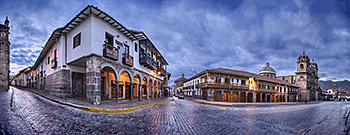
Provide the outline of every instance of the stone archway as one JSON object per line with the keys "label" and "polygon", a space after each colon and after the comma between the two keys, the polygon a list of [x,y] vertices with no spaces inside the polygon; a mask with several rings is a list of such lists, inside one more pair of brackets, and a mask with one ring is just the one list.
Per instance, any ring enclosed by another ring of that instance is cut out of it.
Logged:
{"label": "stone archway", "polygon": [[256,102],[261,102],[260,99],[261,95],[260,97],[260,93],[257,93],[256,96]]}
{"label": "stone archway", "polygon": [[153,83],[152,79],[150,79],[148,85],[148,98],[151,99],[149,98],[154,98],[152,94],[154,93],[152,93],[153,91]]}
{"label": "stone archway", "polygon": [[124,71],[120,74],[119,79],[119,98],[123,100],[123,99],[126,100],[132,100],[132,88],[131,83],[132,85],[131,77],[129,73],[125,71]]}
{"label": "stone archway", "polygon": [[153,90],[152,95],[153,93],[153,98],[157,98],[157,94],[156,96],[157,92],[156,93],[157,89],[157,83],[158,83],[155,79],[153,86]]}
{"label": "stone archway", "polygon": [[137,74],[135,74],[133,78],[132,94],[133,97],[131,98],[134,100],[138,100],[140,97],[139,98],[140,94],[139,92],[140,88],[141,80],[139,75]]}
{"label": "stone archway", "polygon": [[239,98],[238,91],[233,91],[232,94],[232,102],[239,102]]}
{"label": "stone archway", "polygon": [[226,102],[230,102],[230,92],[228,91],[224,91],[223,96],[223,101]]}
{"label": "stone archway", "polygon": [[247,97],[247,102],[253,102],[253,93],[252,92],[248,92]]}
{"label": "stone archway", "polygon": [[115,72],[114,69],[108,66],[104,66],[101,70],[101,77],[100,81],[101,81],[100,85],[101,89],[101,100],[116,99],[117,97],[117,79],[116,79],[117,77]]}
{"label": "stone archway", "polygon": [[142,80],[142,87],[141,85],[142,89],[141,87],[142,91],[142,97],[143,99],[147,99],[147,94],[148,96],[147,89],[147,82],[148,82],[146,77],[145,76]]}
{"label": "stone archway", "polygon": [[266,94],[264,92],[262,95],[262,102],[267,102],[266,99]]}
{"label": "stone archway", "polygon": [[222,101],[221,92],[220,90],[215,90],[214,93],[214,101],[219,102],[221,102]]}

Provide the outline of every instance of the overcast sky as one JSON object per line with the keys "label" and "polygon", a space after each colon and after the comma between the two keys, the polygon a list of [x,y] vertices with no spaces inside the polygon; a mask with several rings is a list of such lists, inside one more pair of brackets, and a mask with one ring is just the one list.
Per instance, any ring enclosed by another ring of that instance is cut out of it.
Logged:
{"label": "overcast sky", "polygon": [[319,76],[321,80],[339,80],[350,79],[350,4],[344,0],[229,0],[169,0],[165,1],[157,0],[148,1],[132,0],[114,1],[74,0],[58,0],[54,1],[40,0],[31,1],[13,0],[0,0],[0,19],[4,20],[8,15],[11,27],[10,33],[11,53],[11,75],[28,66],[33,65],[41,50],[38,46],[43,46],[46,42],[53,30],[66,24],[87,5],[94,5],[109,14],[129,29],[143,30],[169,63],[168,71],[172,73],[172,82],[184,73],[187,78],[195,74],[191,69],[195,69],[197,73],[204,70],[221,67],[257,73],[268,62],[277,72],[277,76],[295,74],[297,58],[304,50],[309,57],[315,60],[319,67]]}

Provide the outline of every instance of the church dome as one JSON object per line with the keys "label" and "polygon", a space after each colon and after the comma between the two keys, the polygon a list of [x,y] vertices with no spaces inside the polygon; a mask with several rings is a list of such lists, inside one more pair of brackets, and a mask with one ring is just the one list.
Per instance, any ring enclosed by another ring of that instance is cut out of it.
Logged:
{"label": "church dome", "polygon": [[276,74],[276,71],[271,67],[270,67],[268,62],[267,62],[265,67],[262,68],[259,72],[259,74],[263,74],[268,73]]}

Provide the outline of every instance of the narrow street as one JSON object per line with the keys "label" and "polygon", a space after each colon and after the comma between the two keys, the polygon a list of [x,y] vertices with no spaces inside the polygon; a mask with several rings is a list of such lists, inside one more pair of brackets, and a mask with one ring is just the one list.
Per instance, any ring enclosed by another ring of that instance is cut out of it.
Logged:
{"label": "narrow street", "polygon": [[345,112],[345,107],[350,106],[348,102],[323,102],[315,104],[287,105],[264,106],[258,107],[254,106],[244,107],[231,107],[203,104],[189,100],[181,99],[127,113],[112,114],[88,112],[54,103],[32,93],[12,87],[8,92],[0,91],[0,107],[1,111],[0,116],[0,134],[118,134],[201,134],[345,134],[343,131],[345,121],[342,117]]}

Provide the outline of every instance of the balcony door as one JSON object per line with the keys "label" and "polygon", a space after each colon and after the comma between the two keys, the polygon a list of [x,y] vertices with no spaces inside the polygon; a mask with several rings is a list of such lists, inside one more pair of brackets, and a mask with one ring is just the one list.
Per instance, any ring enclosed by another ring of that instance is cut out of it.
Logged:
{"label": "balcony door", "polygon": [[125,45],[125,49],[124,52],[126,56],[129,56],[129,46],[127,45]]}

